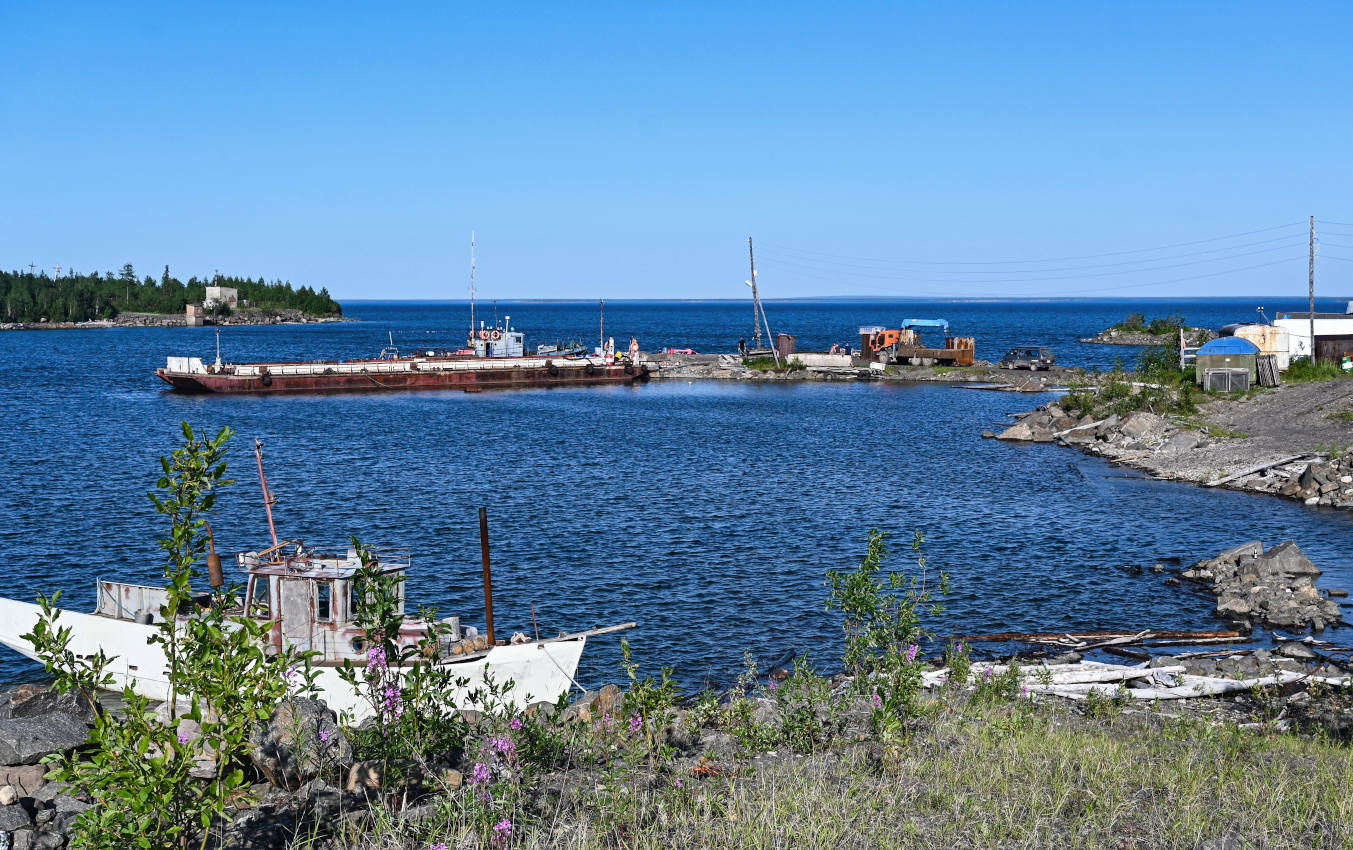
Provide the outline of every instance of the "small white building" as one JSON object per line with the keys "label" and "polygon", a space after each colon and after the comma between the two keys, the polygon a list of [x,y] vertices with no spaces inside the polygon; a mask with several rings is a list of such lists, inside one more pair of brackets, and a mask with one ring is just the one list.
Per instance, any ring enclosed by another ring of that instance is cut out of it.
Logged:
{"label": "small white building", "polygon": [[223,304],[233,309],[238,306],[238,291],[234,287],[206,286],[203,306],[208,309]]}
{"label": "small white building", "polygon": [[[1345,353],[1353,353],[1353,313],[1314,313],[1315,352],[1316,359],[1338,362]],[[1308,313],[1282,313],[1274,321],[1274,325],[1287,331],[1289,338],[1289,353],[1291,358],[1310,357],[1312,353],[1311,326],[1312,315]]]}

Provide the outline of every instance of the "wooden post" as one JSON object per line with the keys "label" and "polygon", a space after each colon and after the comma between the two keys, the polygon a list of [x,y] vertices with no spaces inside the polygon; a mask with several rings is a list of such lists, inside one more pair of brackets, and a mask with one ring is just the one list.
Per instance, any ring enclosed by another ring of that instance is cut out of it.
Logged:
{"label": "wooden post", "polygon": [[487,511],[485,507],[480,507],[479,512],[482,564],[483,572],[487,635],[490,646],[495,644],[490,564],[487,516]]}

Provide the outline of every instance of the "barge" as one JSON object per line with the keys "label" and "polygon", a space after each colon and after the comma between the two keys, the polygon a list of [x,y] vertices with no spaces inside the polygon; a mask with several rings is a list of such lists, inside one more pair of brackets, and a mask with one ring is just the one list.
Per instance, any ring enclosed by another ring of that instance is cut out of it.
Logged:
{"label": "barge", "polygon": [[165,366],[156,370],[156,375],[182,393],[243,393],[262,394],[307,392],[458,389],[470,392],[492,389],[628,384],[648,378],[649,367],[637,361],[637,351],[629,357],[615,357],[609,352],[591,355],[564,354],[527,356],[524,351],[523,335],[509,326],[472,330],[465,348],[452,351],[422,349],[406,355],[388,347],[376,358],[339,361],[224,363],[218,355],[214,363],[206,364],[198,357],[168,357]]}

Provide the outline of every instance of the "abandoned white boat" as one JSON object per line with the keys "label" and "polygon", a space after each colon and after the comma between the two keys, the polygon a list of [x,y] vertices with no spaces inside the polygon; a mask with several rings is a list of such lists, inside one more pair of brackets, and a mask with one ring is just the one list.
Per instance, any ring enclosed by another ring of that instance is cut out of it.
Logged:
{"label": "abandoned white boat", "polygon": [[[261,444],[256,443],[261,481],[274,545],[261,551],[241,553],[236,558],[246,578],[238,614],[270,622],[268,645],[276,650],[286,647],[317,652],[313,662],[319,694],[332,709],[358,723],[374,712],[371,704],[338,674],[345,663],[364,668],[369,659],[363,633],[355,621],[358,593],[354,577],[363,564],[355,547],[324,553],[297,540],[277,542],[271,514],[272,495],[262,474]],[[401,648],[418,645],[435,625],[442,630],[438,665],[466,683],[451,695],[456,705],[469,708],[469,696],[489,678],[504,689],[502,697],[519,708],[538,701],[554,702],[576,685],[575,674],[588,637],[634,627],[634,622],[536,640],[519,633],[510,640],[498,640],[494,634],[485,511],[479,510],[484,560],[486,632],[462,624],[456,615],[433,624],[404,611],[403,582],[399,582],[399,606],[404,618],[398,641]],[[71,627],[70,651],[89,658],[100,650],[113,659],[107,669],[118,692],[127,685],[149,699],[167,700],[169,691],[165,657],[159,645],[147,642],[159,629],[166,597],[164,588],[98,579],[96,608],[91,614],[62,610],[58,625]],[[0,598],[0,643],[31,659],[39,660],[31,643],[22,637],[37,623],[42,610],[35,604]],[[382,574],[402,577],[411,564],[407,549],[371,549]],[[213,585],[222,582],[219,559],[213,553],[208,560]]]}

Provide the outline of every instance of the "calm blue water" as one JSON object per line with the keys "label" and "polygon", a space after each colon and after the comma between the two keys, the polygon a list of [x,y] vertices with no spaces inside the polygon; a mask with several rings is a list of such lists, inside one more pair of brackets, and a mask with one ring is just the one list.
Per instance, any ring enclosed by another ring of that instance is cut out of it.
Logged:
{"label": "calm blue water", "polygon": [[[476,507],[489,507],[499,630],[529,630],[532,602],[543,633],[638,620],[630,641],[641,664],[673,664],[684,683],[726,678],[740,667],[744,647],[768,662],[791,650],[811,650],[825,666],[835,662],[838,626],[823,610],[822,572],[858,561],[871,526],[896,532],[897,565],[905,565],[911,528],[925,529],[930,569],[949,571],[955,588],[934,628],[941,633],[1022,630],[1218,627],[1207,601],[1120,568],[1173,556],[1188,562],[1249,539],[1296,539],[1336,586],[1353,586],[1353,516],[1275,499],[1141,480],[1068,449],[1046,445],[1012,446],[979,439],[981,429],[1043,399],[927,386],[852,384],[743,385],[708,382],[474,394],[442,392],[276,398],[191,397],[168,394],[151,373],[170,354],[215,355],[212,328],[0,332],[0,594],[17,598],[63,587],[72,608],[91,608],[96,575],[152,583],[159,578],[159,519],[144,494],[156,483],[158,457],[174,448],[179,421],[234,428],[235,485],[221,498],[218,540],[227,552],[264,546],[267,532],[249,447],[263,438],[281,534],[337,544],[353,533],[371,544],[411,546],[415,556],[408,595],[475,622],[481,616]],[[1175,313],[1211,327],[1255,315],[1253,302],[767,304],[773,329],[797,333],[802,349],[850,341],[857,325],[942,315],[958,333],[976,335],[979,357],[994,359],[1014,343],[1049,343],[1064,363],[1105,366],[1134,351],[1075,344],[1130,312]],[[389,334],[403,347],[456,342],[467,319],[461,305],[351,303],[347,313],[363,321],[340,325],[226,328],[221,337],[228,360],[352,357],[379,351]],[[726,351],[750,333],[750,308],[743,304],[607,303],[607,334],[644,343]],[[596,304],[518,304],[497,307],[535,342],[596,337]],[[581,675],[589,685],[619,678],[617,640],[603,638],[590,646]],[[32,678],[36,668],[0,649],[0,681]]]}

